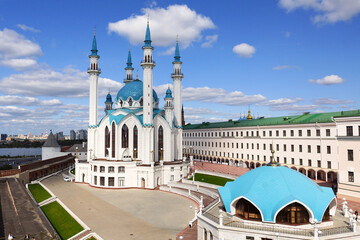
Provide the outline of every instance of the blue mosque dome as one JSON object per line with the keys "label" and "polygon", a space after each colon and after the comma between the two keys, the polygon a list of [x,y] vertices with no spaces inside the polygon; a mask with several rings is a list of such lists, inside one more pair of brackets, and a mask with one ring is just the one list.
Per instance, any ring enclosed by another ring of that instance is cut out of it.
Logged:
{"label": "blue mosque dome", "polygon": [[[118,91],[116,99],[116,103],[119,99],[119,98],[124,101],[125,101],[130,97],[132,97],[133,100],[138,101],[143,95],[143,82],[139,80],[135,80],[128,83]],[[155,91],[153,89],[153,97],[155,102],[159,101],[158,100],[158,97]]]}
{"label": "blue mosque dome", "polygon": [[232,182],[227,182],[225,186],[218,188],[223,203],[227,212],[235,213],[235,206],[240,199],[245,199],[257,208],[261,215],[261,220],[267,222],[276,222],[276,216],[283,208],[293,203],[298,203],[304,206],[309,213],[309,217],[321,221],[328,207],[336,206],[336,198],[331,188],[327,187],[322,187],[301,173],[289,168],[282,166],[263,166],[252,170],[241,176]]}

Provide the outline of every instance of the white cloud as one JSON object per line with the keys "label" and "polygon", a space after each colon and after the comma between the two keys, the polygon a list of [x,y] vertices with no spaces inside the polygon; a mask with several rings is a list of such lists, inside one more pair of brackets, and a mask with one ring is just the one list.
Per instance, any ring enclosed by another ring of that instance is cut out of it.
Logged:
{"label": "white cloud", "polygon": [[301,8],[306,10],[310,9],[316,12],[316,14],[313,18],[314,23],[334,23],[340,21],[346,21],[357,15],[360,11],[360,0],[279,0],[279,5],[284,8],[289,12],[294,10],[298,8]]}
{"label": "white cloud", "polygon": [[219,111],[215,111],[207,108],[201,108],[184,107],[184,113],[187,115],[217,115],[222,116],[227,115],[224,113]]}
{"label": "white cloud", "polygon": [[0,29],[0,54],[3,58],[7,59],[11,58],[28,57],[38,56],[42,54],[42,53],[41,49],[39,45],[25,38],[23,35],[19,34],[15,31],[5,28],[2,32]]}
{"label": "white cloud", "polygon": [[3,59],[5,60],[0,60],[0,65],[13,68],[18,71],[21,71],[27,69],[31,67],[33,67],[37,66],[37,61],[33,59]]}
{"label": "white cloud", "polygon": [[161,46],[165,47],[175,44],[176,35],[178,34],[181,45],[184,48],[188,47],[192,42],[201,40],[203,30],[216,28],[214,24],[210,18],[202,15],[191,9],[186,5],[176,5],[171,5],[166,8],[162,8],[158,7],[154,8],[145,8],[141,9],[142,15],[133,15],[126,19],[115,22],[109,22],[108,27],[109,33],[114,32],[121,36],[125,37],[133,44],[142,44],[144,40],[146,27],[147,15],[150,19],[150,27],[152,42],[153,46]]}
{"label": "white cloud", "polygon": [[276,66],[271,69],[275,70],[279,70],[294,69],[298,69],[299,71],[300,67],[293,65],[278,65],[280,66]]}
{"label": "white cloud", "polygon": [[253,55],[256,51],[256,49],[252,46],[246,43],[242,43],[233,47],[233,52],[237,54],[242,57],[247,58],[249,58],[253,56]]}
{"label": "white cloud", "polygon": [[209,35],[205,37],[205,43],[204,41],[201,45],[201,47],[205,47],[207,48],[212,47],[215,42],[217,41],[218,37],[218,35],[216,34],[212,35]]}
{"label": "white cloud", "polygon": [[321,85],[329,85],[340,84],[344,82],[345,80],[337,75],[328,75],[330,76],[326,76],[323,78],[315,80],[313,79],[309,79],[310,84],[311,83],[315,83]]}
{"label": "white cloud", "polygon": [[164,51],[159,53],[161,55],[169,55],[167,56],[171,55],[175,55],[175,47],[173,46],[169,47],[168,48],[168,49]]}
{"label": "white cloud", "polygon": [[319,99],[314,99],[313,102],[314,104],[323,105],[337,105],[344,104],[355,103],[355,101],[351,100],[345,100],[329,98],[317,98]]}
{"label": "white cloud", "polygon": [[56,99],[46,100],[40,100],[36,98],[32,97],[24,97],[12,95],[9,95],[5,96],[0,96],[0,105],[5,105],[24,106],[29,106],[42,105],[51,106],[58,105],[62,104],[60,100]]}
{"label": "white cloud", "polygon": [[270,100],[266,102],[260,104],[263,105],[271,106],[278,105],[291,104],[303,101],[303,99],[301,98],[280,98],[278,99]]}
{"label": "white cloud", "polygon": [[182,93],[182,97],[183,101],[196,101],[211,102],[218,103],[231,106],[236,106],[252,104],[258,103],[266,100],[266,98],[260,94],[252,95],[246,95],[240,91],[235,91],[229,92],[223,89],[219,88],[214,88],[204,87],[196,88],[191,87],[183,89]]}
{"label": "white cloud", "polygon": [[16,24],[18,25],[15,25],[24,31],[39,32],[41,31],[39,30],[34,28],[26,25],[24,24]]}
{"label": "white cloud", "polygon": [[[26,72],[18,74],[13,74],[9,76],[5,77],[0,80],[0,87],[1,91],[7,94],[14,95],[37,96],[66,97],[74,98],[81,97],[85,97],[89,95],[89,78],[87,73],[68,67],[61,72],[58,72],[48,68],[39,69],[35,71]],[[123,84],[107,78],[99,78],[99,95],[104,97],[107,93],[109,88],[119,90]]]}
{"label": "white cloud", "polygon": [[280,111],[306,111],[315,110],[319,108],[319,106],[317,105],[303,105],[291,104],[287,104],[285,105],[279,105],[273,106],[269,109],[271,110]]}
{"label": "white cloud", "polygon": [[285,36],[286,38],[290,38],[291,36],[291,32],[287,32],[289,31],[285,32]]}

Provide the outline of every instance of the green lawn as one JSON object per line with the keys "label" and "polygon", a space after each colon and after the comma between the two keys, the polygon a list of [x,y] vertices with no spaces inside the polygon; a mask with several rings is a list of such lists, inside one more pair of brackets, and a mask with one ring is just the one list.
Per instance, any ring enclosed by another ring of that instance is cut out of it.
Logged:
{"label": "green lawn", "polygon": [[37,202],[39,203],[51,197],[51,195],[39,184],[29,184],[28,187],[29,191],[30,191]]}
{"label": "green lawn", "polygon": [[67,239],[73,236],[83,230],[83,227],[56,201],[49,204],[42,206],[41,208],[51,223],[58,233],[62,239]]}
{"label": "green lawn", "polygon": [[[195,181],[203,182],[217,185],[222,186],[223,186],[229,181],[234,181],[231,179],[225,178],[216,176],[203,174],[197,173],[195,175]],[[192,177],[188,179],[191,180],[192,180]]]}

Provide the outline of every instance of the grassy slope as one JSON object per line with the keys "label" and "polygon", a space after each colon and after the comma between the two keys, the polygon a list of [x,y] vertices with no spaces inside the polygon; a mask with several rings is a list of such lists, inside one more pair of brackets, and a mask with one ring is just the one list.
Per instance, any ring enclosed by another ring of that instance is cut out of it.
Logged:
{"label": "grassy slope", "polygon": [[41,207],[41,208],[62,239],[67,239],[73,236],[83,230],[83,228],[65,209],[57,202],[53,202],[51,203],[46,205]]}
{"label": "grassy slope", "polygon": [[36,201],[39,203],[51,197],[51,195],[39,184],[29,184],[28,186],[29,190],[32,194]]}
{"label": "grassy slope", "polygon": [[[234,181],[231,179],[225,178],[216,176],[203,174],[197,173],[195,175],[195,181],[203,182],[217,185],[222,186],[223,186],[229,181]],[[188,179],[191,180],[192,180],[192,178]]]}

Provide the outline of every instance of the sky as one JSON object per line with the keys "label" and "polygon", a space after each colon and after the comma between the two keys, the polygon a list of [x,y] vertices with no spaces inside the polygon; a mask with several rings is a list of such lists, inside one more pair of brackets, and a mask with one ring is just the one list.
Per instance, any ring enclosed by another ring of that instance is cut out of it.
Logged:
{"label": "sky", "polygon": [[172,82],[171,76],[175,44],[178,35],[184,77],[182,81],[182,96],[186,122],[194,123],[235,120],[246,115],[249,107],[254,117],[267,117],[300,114],[307,112],[316,113],[359,109],[360,67],[360,0],[232,0],[221,2],[216,0],[200,1],[174,1],[170,0],[144,1],[54,1],[0,0],[0,133],[15,134],[40,134],[50,130],[68,135],[70,130],[87,129],[88,123],[89,81],[86,71],[89,66],[89,56],[95,28],[100,59],[99,66],[102,71],[99,80],[99,119],[104,116],[105,97],[109,89],[114,99],[123,84],[128,50],[130,45],[135,76],[138,68],[139,79],[143,79],[140,65],[147,15],[150,20],[150,28],[156,66],[153,72],[153,84],[163,106],[165,91]]}

